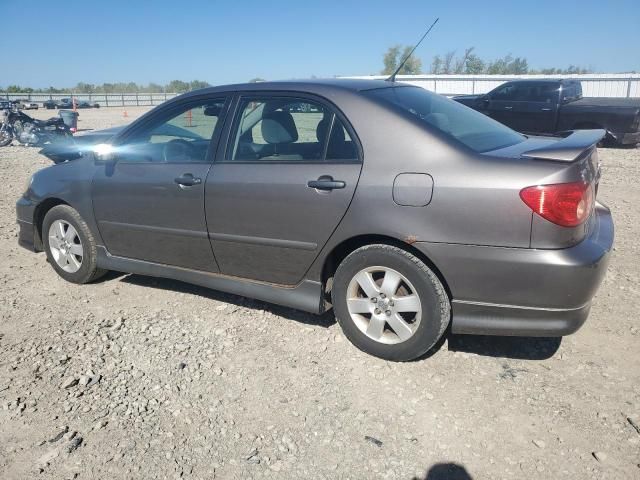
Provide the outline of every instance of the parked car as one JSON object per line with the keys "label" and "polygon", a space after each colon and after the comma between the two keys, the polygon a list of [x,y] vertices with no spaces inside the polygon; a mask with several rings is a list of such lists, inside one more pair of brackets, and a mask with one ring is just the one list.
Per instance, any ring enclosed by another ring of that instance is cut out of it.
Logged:
{"label": "parked car", "polygon": [[13,104],[11,101],[5,100],[0,100],[0,110],[9,110],[13,108]]}
{"label": "parked car", "polygon": [[23,110],[27,110],[36,109],[36,111],[39,107],[38,104],[29,100],[25,99],[23,99],[15,101],[15,104],[16,108]]}
{"label": "parked car", "polygon": [[[48,100],[43,103],[43,107],[49,109],[73,109],[73,100],[70,98],[63,98],[59,100]],[[100,108],[99,103],[94,102],[90,102],[87,100],[80,99],[76,99],[76,108],[80,109],[89,108]]]}
{"label": "parked car", "polygon": [[317,80],[300,82],[269,82],[209,88],[184,94],[156,108],[124,128],[104,134],[84,135],[82,148],[93,153],[35,172],[17,206],[20,245],[45,253],[51,265],[63,279],[76,283],[92,282],[111,270],[175,279],[320,314],[332,307],[345,335],[361,350],[392,361],[419,358],[435,344],[450,324],[453,333],[542,336],[562,336],[576,331],[587,317],[593,297],[605,273],[613,241],[613,223],[609,209],[596,201],[600,171],[596,144],[606,133],[602,130],[579,131],[564,138],[528,138],[475,111],[422,88],[385,81],[361,80]]}
{"label": "parked car", "polygon": [[100,108],[100,104],[96,102],[91,102],[87,100],[79,99],[77,101],[77,108]]}
{"label": "parked car", "polygon": [[633,145],[640,142],[640,98],[583,98],[581,83],[577,80],[543,79],[545,80],[523,80],[507,82],[485,95],[468,95],[452,97],[457,101],[483,113],[520,132],[531,134],[555,134],[569,130],[584,129],[604,129],[607,133],[606,140],[610,143],[621,145]]}

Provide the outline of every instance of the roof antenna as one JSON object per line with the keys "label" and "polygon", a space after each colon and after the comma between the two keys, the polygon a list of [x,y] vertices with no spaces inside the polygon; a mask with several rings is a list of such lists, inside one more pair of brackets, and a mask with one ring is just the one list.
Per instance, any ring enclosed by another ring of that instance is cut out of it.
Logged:
{"label": "roof antenna", "polygon": [[438,22],[439,18],[436,19],[418,42],[409,53],[403,60],[391,76],[386,79],[386,81],[395,82],[395,78],[396,76],[414,52],[418,46],[419,46],[435,25]]}

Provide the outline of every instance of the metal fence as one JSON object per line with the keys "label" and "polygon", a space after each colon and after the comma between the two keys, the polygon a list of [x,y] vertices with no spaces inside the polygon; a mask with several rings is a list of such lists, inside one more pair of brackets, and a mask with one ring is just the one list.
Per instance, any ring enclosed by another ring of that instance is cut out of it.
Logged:
{"label": "metal fence", "polygon": [[143,106],[151,106],[158,105],[171,98],[175,97],[178,93],[129,93],[95,94],[79,94],[75,93],[69,94],[27,93],[1,93],[0,98],[10,100],[25,99],[32,102],[41,103],[50,100],[59,100],[74,97],[78,100],[85,101],[98,104],[102,107]]}
{"label": "metal fence", "polygon": [[[396,80],[415,85],[447,96],[466,94],[483,94],[508,81],[526,79],[558,79],[563,78],[580,80],[584,97],[640,97],[640,74],[585,74],[583,75],[398,75]],[[179,94],[175,93],[122,93],[100,94],[79,94],[15,93],[9,94],[1,93],[0,97],[8,100],[25,99],[39,103],[49,100],[58,100],[74,96],[79,100],[97,103],[102,107],[117,106],[155,106]],[[387,76],[349,76],[344,78],[385,79]]]}
{"label": "metal fence", "polygon": [[[399,75],[395,78],[400,81],[418,86],[445,95],[478,94],[486,93],[500,85],[508,81],[526,79],[577,79],[582,83],[583,97],[640,97],[640,74],[584,74],[582,75],[437,75]],[[387,76],[351,76],[345,78],[385,79]]]}

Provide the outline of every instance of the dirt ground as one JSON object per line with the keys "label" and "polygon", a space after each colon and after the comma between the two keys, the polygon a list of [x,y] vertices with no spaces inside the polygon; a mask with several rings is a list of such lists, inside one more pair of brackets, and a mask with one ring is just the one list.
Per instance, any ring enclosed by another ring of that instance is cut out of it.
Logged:
{"label": "dirt ground", "polygon": [[[578,334],[562,339],[546,339],[451,336],[429,357],[412,363],[390,363],[362,354],[345,340],[331,313],[319,317],[173,281],[113,273],[95,284],[80,287],[60,280],[42,255],[18,247],[14,205],[31,173],[50,164],[33,148],[15,146],[0,148],[0,382],[0,479],[260,478],[445,479],[640,479],[640,249],[640,149],[601,149],[603,175],[598,199],[611,206],[616,224],[616,246],[607,277],[594,302],[590,318]],[[129,108],[125,119],[121,108],[80,111],[80,129],[103,128],[133,120],[147,108]],[[43,119],[56,113],[39,110],[35,115]]]}

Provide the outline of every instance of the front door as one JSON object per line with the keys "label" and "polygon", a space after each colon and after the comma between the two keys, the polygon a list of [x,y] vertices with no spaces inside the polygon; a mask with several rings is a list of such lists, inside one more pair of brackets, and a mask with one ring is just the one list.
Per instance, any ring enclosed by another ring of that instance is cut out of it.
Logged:
{"label": "front door", "polygon": [[489,100],[486,113],[495,120],[506,125],[515,130],[518,130],[514,115],[514,106],[518,93],[518,84],[514,83],[507,83],[492,92],[489,96]]}
{"label": "front door", "polygon": [[293,285],[300,281],[345,214],[355,191],[361,168],[358,150],[351,127],[327,105],[315,99],[264,95],[252,96],[239,99],[226,151],[220,153],[207,179],[205,207],[210,237],[220,269],[225,274],[280,284]]}
{"label": "front door", "polygon": [[169,265],[214,272],[219,272],[208,237],[204,212],[204,187],[225,109],[225,98],[210,97],[170,106],[161,110],[114,148],[113,158],[99,168],[94,178],[92,190],[94,210],[100,233],[107,249],[112,255]]}

